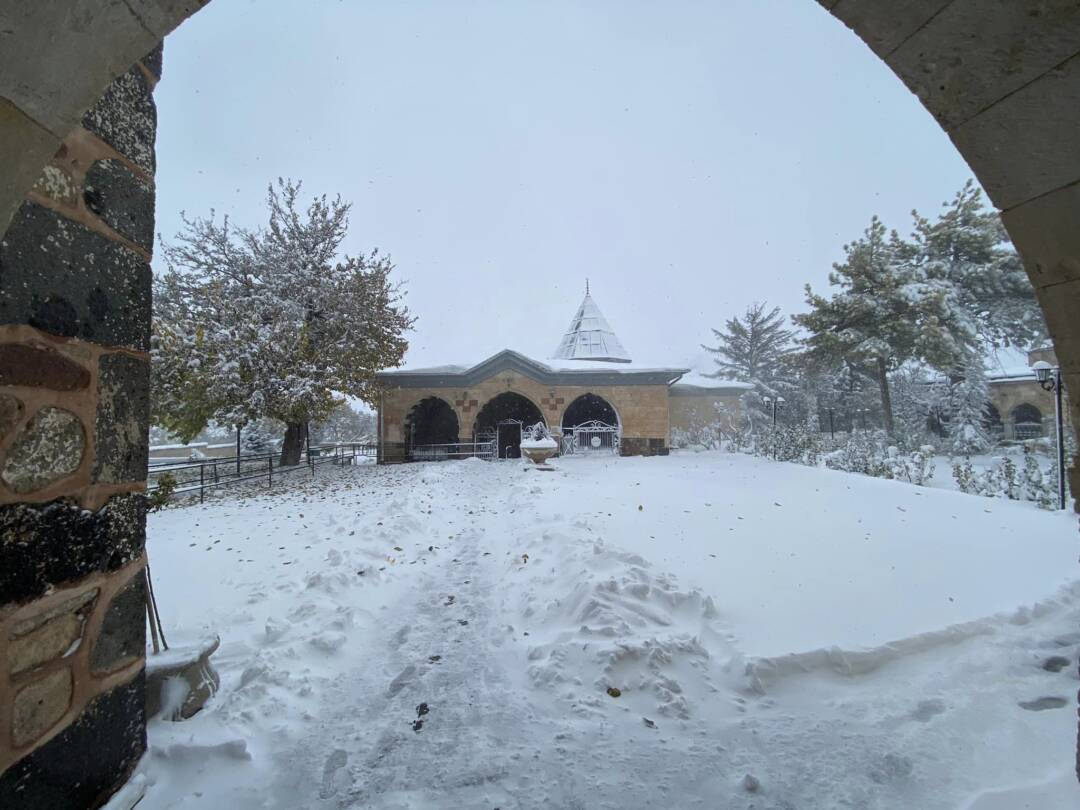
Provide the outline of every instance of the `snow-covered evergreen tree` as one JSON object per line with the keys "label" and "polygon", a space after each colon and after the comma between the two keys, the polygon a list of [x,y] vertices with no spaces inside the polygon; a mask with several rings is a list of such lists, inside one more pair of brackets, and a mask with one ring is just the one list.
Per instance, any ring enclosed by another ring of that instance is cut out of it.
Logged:
{"label": "snow-covered evergreen tree", "polygon": [[951,409],[948,427],[950,453],[955,456],[978,454],[986,452],[992,443],[986,427],[986,415],[989,398],[988,387],[983,360],[970,352],[956,372],[958,379],[951,387]]}
{"label": "snow-covered evergreen tree", "polygon": [[903,242],[894,231],[890,234],[875,215],[862,238],[844,246],[845,262],[835,264],[829,280],[839,290],[828,298],[815,294],[807,284],[806,295],[811,311],[795,316],[794,321],[810,333],[804,342],[807,352],[822,361],[846,361],[870,366],[877,381],[884,427],[889,436],[896,432],[889,383],[889,372],[912,360],[921,360],[938,367],[953,365],[960,352],[974,341],[963,319],[957,316],[961,309],[951,283],[924,273],[912,246]]}
{"label": "snow-covered evergreen tree", "polygon": [[298,464],[306,423],[326,418],[344,394],[374,401],[374,372],[400,363],[407,345],[403,335],[413,320],[403,303],[400,288],[389,279],[394,265],[377,251],[356,258],[338,254],[347,231],[350,206],[339,199],[315,198],[304,211],[299,209],[300,184],[281,180],[268,191],[269,222],[265,229],[233,228],[227,218],[184,219],[184,230],[163,250],[169,269],[156,280],[153,355],[155,420],[184,438],[196,434],[211,418],[228,425],[243,425],[265,415],[286,423],[281,463]]}
{"label": "snow-covered evergreen tree", "polygon": [[943,204],[943,210],[934,222],[914,212],[913,250],[923,272],[930,280],[948,282],[955,292],[957,311],[952,314],[953,319],[966,321],[965,329],[975,334],[986,348],[1015,345],[1025,347],[1044,341],[1047,335],[1045,323],[1023,264],[1010,242],[997,212],[985,207],[980,189],[971,179],[951,200]]}
{"label": "snow-covered evergreen tree", "polygon": [[242,453],[249,454],[261,454],[270,453],[274,448],[277,439],[281,434],[281,424],[273,420],[265,419],[259,419],[244,427],[241,432],[241,445]]}
{"label": "snow-covered evergreen tree", "polygon": [[762,406],[762,397],[789,399],[798,386],[792,381],[793,370],[785,366],[785,360],[792,351],[793,332],[785,327],[785,320],[778,306],[768,309],[766,303],[755,302],[748,306],[744,314],[727,320],[723,329],[712,329],[718,345],[701,347],[713,355],[717,369],[709,376],[752,383],[755,389],[743,397],[743,412],[754,428],[768,416]]}

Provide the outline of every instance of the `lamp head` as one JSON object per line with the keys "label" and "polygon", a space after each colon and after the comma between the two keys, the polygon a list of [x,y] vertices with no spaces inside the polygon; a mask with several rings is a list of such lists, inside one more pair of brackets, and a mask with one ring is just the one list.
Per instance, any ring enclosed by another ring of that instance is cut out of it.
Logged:
{"label": "lamp head", "polygon": [[1046,382],[1050,377],[1053,367],[1046,361],[1041,360],[1035,362],[1031,367],[1035,374],[1037,379],[1040,383]]}

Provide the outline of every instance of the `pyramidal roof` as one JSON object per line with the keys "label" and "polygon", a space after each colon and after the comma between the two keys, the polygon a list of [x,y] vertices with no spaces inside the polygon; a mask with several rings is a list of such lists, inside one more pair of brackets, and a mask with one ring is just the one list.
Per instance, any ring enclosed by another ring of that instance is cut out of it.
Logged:
{"label": "pyramidal roof", "polygon": [[631,359],[589,293],[587,285],[585,297],[571,322],[552,359],[605,361],[620,363],[630,363]]}

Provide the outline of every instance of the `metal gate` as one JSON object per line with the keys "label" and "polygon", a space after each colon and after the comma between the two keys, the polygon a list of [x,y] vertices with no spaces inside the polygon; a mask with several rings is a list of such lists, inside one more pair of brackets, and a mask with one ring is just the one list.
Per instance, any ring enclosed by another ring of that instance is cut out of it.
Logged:
{"label": "metal gate", "polygon": [[618,455],[621,438],[621,428],[617,425],[608,424],[598,420],[593,420],[575,426],[571,428],[564,428],[561,451],[563,455],[608,454]]}

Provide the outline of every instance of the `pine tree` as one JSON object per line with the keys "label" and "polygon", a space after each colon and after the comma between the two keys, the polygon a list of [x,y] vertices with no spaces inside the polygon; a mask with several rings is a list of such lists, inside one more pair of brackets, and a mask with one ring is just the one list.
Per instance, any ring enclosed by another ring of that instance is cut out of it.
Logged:
{"label": "pine tree", "polygon": [[986,416],[989,399],[988,386],[983,361],[972,352],[956,370],[957,381],[951,387],[951,411],[948,426],[950,451],[952,455],[971,455],[985,452],[992,445],[986,426]]}
{"label": "pine tree", "polygon": [[778,377],[782,358],[791,352],[793,332],[785,327],[785,321],[778,306],[766,311],[767,304],[756,302],[747,307],[743,317],[736,316],[727,321],[723,330],[712,329],[719,345],[701,347],[713,354],[717,369],[712,376],[754,383],[766,383]]}
{"label": "pine tree", "polygon": [[808,353],[822,361],[840,361],[869,366],[877,382],[885,431],[891,435],[896,432],[889,385],[889,372],[912,360],[921,360],[935,366],[949,366],[963,347],[969,345],[974,336],[965,334],[963,322],[954,316],[959,307],[950,283],[929,277],[919,267],[913,247],[903,242],[895,232],[888,234],[883,223],[875,216],[861,239],[844,246],[845,262],[835,264],[829,280],[839,291],[828,298],[815,294],[807,284],[805,297],[812,311],[793,317],[810,334],[802,341]]}
{"label": "pine tree", "polygon": [[1028,276],[1018,255],[1011,245],[997,212],[985,207],[980,189],[969,179],[952,200],[943,204],[943,210],[933,222],[914,212],[913,248],[924,273],[929,279],[948,282],[954,288],[958,309],[953,318],[966,319],[965,329],[987,347],[1018,345],[1024,347],[1043,342],[1047,336],[1045,323]]}
{"label": "pine tree", "polygon": [[348,227],[349,204],[319,196],[304,211],[298,210],[299,183],[279,180],[268,192],[269,219],[266,229],[232,229],[228,219],[187,219],[175,243],[163,246],[169,270],[155,281],[154,363],[154,406],[156,421],[182,436],[193,435],[210,419],[236,427],[267,415],[286,424],[281,464],[297,464],[308,422],[322,420],[340,403],[340,393],[375,401],[374,372],[400,363],[407,345],[403,334],[414,322],[402,301],[401,289],[390,280],[393,264],[377,251],[356,257],[338,255]]}

